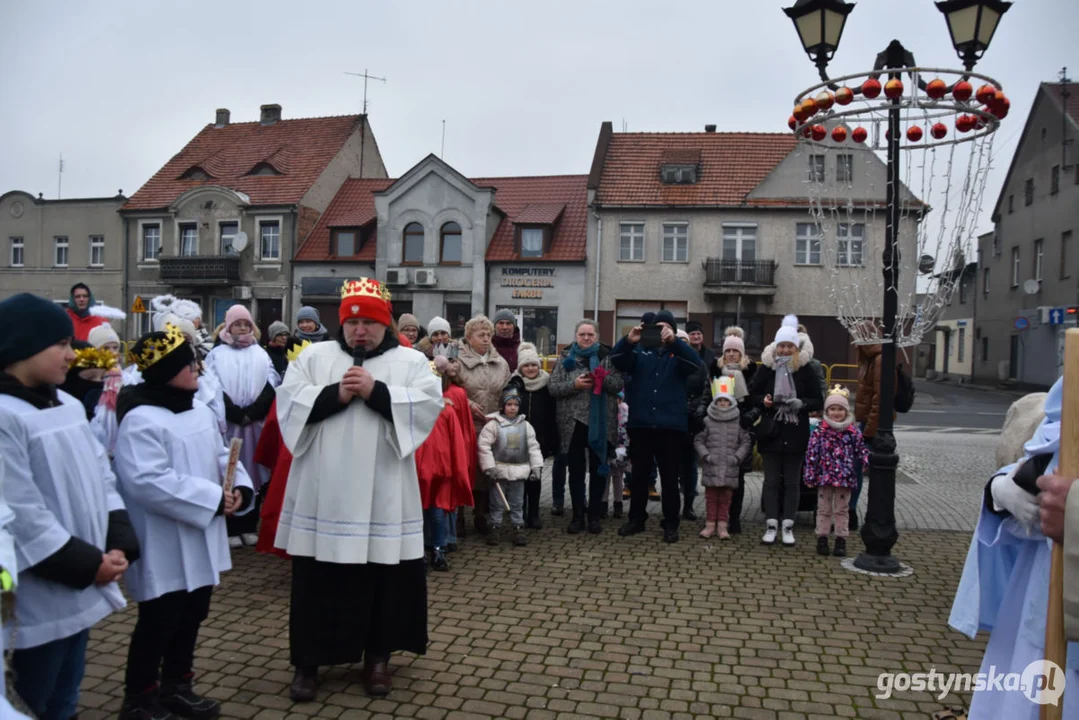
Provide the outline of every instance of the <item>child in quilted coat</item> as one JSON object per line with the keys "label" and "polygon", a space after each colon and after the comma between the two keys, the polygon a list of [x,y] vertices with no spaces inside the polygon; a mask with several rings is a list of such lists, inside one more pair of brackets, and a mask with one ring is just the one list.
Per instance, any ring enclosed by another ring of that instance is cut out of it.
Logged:
{"label": "child in quilted coat", "polygon": [[809,439],[805,462],[804,481],[807,486],[818,488],[816,533],[818,537],[817,553],[821,555],[829,555],[829,532],[833,523],[836,537],[833,555],[841,557],[846,556],[846,539],[849,533],[849,502],[852,489],[856,487],[858,466],[868,466],[869,450],[860,431],[854,424],[849,405],[849,392],[837,385],[829,393],[824,405],[824,416],[822,422]]}
{"label": "child in quilted coat", "polygon": [[696,436],[694,444],[702,469],[701,482],[705,489],[706,503],[706,524],[699,537],[707,539],[717,534],[721,540],[729,539],[729,524],[731,503],[738,484],[740,467],[752,451],[752,441],[748,430],[741,427],[739,409],[734,396],[734,379],[724,376],[714,381],[715,396],[707,409],[703,431]]}

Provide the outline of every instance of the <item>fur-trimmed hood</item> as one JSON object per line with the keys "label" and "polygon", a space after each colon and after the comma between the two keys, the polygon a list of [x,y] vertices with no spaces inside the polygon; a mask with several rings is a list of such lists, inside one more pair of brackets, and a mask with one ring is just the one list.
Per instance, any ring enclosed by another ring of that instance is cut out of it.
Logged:
{"label": "fur-trimmed hood", "polygon": [[[798,367],[805,367],[814,357],[815,348],[811,340],[807,334],[803,333],[799,333],[800,349],[798,355]],[[762,364],[773,369],[775,368],[775,342],[765,348],[762,354],[761,359]]]}

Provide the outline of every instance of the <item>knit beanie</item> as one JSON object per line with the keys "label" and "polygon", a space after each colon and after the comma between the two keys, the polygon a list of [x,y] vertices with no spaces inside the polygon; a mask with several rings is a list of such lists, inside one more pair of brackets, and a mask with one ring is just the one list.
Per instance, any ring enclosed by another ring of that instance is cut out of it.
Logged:
{"label": "knit beanie", "polygon": [[678,329],[677,324],[673,315],[669,310],[662,310],[655,314],[655,322],[660,323],[662,322],[668,324],[672,330],[677,332]]}
{"label": "knit beanie", "polygon": [[321,324],[319,313],[316,309],[310,306],[302,306],[297,314],[297,323],[302,320],[311,320],[317,324]]}
{"label": "knit beanie", "polygon": [[523,367],[530,364],[540,366],[542,369],[542,364],[535,345],[531,343],[526,342],[520,344],[518,348],[518,358],[517,369],[519,370]]}
{"label": "knit beanie", "polygon": [[249,310],[244,306],[239,304],[235,304],[226,311],[225,320],[225,330],[231,332],[232,325],[238,321],[245,320],[254,327],[254,322]]}
{"label": "knit beanie", "polygon": [[723,345],[723,352],[733,349],[738,351],[743,357],[745,354],[745,348],[743,339],[737,335],[733,334],[730,334],[725,337]]}
{"label": "knit beanie", "polygon": [[837,385],[830,390],[824,404],[824,410],[827,411],[830,407],[837,406],[842,407],[845,411],[850,412],[849,401],[849,392],[841,386]]}
{"label": "knit beanie", "polygon": [[512,310],[506,309],[505,308],[496,312],[491,322],[496,325],[501,321],[510,321],[516,328],[517,322],[516,317]]}
{"label": "knit beanie", "polygon": [[146,383],[152,385],[165,385],[186,367],[190,366],[195,360],[194,350],[177,326],[167,325],[165,331],[156,331],[143,335],[130,350],[129,357],[137,367]]}
{"label": "knit beanie", "polygon": [[437,332],[442,332],[451,333],[451,328],[449,322],[440,316],[436,316],[429,321],[427,328],[429,335],[432,335]]}
{"label": "knit beanie", "polygon": [[410,327],[415,328],[418,330],[420,326],[416,317],[409,313],[404,313],[398,318],[397,323],[398,330],[404,331],[403,330]]}
{"label": "knit beanie", "polygon": [[789,314],[783,318],[781,326],[777,331],[774,340],[777,345],[785,342],[797,346],[799,345],[798,329],[798,320],[795,315]]}
{"label": "knit beanie", "polygon": [[281,321],[275,321],[270,324],[268,331],[268,341],[272,341],[280,335],[284,334],[289,335],[290,331],[287,325]]}
{"label": "knit beanie", "polygon": [[5,329],[0,335],[0,370],[31,357],[74,334],[73,324],[66,310],[61,306],[45,298],[28,293],[19,293],[0,302],[0,321]]}
{"label": "knit beanie", "polygon": [[120,344],[120,338],[110,325],[105,323],[90,330],[87,339],[90,344],[95,348],[100,348],[109,342]]}
{"label": "knit beanie", "polygon": [[656,323],[656,313],[652,312],[647,312],[642,315],[641,320],[641,325],[650,325]]}
{"label": "knit beanie", "polygon": [[686,322],[685,329],[687,333],[702,332],[702,326],[700,322],[691,320]]}

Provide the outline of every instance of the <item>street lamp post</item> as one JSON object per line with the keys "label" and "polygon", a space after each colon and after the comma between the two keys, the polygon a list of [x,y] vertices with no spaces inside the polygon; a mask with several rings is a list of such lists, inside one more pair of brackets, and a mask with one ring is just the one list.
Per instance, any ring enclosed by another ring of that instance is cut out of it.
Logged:
{"label": "street lamp post", "polygon": [[[901,96],[889,99],[886,157],[887,178],[885,239],[882,262],[884,283],[879,422],[870,457],[871,480],[869,484],[867,513],[860,532],[866,548],[853,562],[858,569],[879,573],[895,573],[902,567],[891,552],[898,538],[895,520],[896,471],[899,462],[894,435],[894,397],[896,388],[899,254],[899,229],[902,205],[900,175]],[[826,67],[837,49],[846,20],[855,5],[841,0],[797,0],[794,6],[783,10],[794,23],[806,53],[818,68],[822,81],[831,84]],[[935,5],[945,15],[954,47],[969,73],[986,50],[1001,17],[1012,3],[999,0],[949,0]],[[897,39],[876,58],[875,70],[887,72],[889,79],[899,78],[903,68],[915,67],[914,58]]]}

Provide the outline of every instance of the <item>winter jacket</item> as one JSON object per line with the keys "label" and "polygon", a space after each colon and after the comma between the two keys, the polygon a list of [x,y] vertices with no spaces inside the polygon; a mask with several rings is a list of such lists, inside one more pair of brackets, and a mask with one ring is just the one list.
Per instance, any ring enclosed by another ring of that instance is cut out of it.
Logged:
{"label": "winter jacket", "polygon": [[857,392],[855,410],[855,417],[857,422],[864,423],[863,435],[867,438],[876,438],[879,422],[881,367],[882,345],[864,345],[859,347],[859,382]]}
{"label": "winter jacket", "polygon": [[803,403],[798,415],[800,421],[796,424],[775,421],[776,407],[764,408],[764,397],[773,394],[776,374],[774,357],[766,356],[755,374],[749,390],[747,415],[751,421],[758,417],[762,420],[755,430],[759,453],[794,454],[803,454],[808,445],[810,431],[809,414],[823,410],[824,399],[818,379],[811,367],[807,365],[799,365],[793,374],[797,396]]}
{"label": "winter jacket", "polygon": [[106,323],[107,319],[104,317],[92,315],[87,311],[82,316],[74,310],[69,307],[66,310],[72,322],[74,330],[74,339],[80,341],[86,342],[90,331],[99,326]]}
{"label": "winter jacket", "polygon": [[[502,393],[510,377],[510,370],[505,360],[491,347],[485,355],[479,355],[465,342],[461,340],[458,358],[460,365],[458,377],[459,384],[466,390],[469,400],[478,404],[486,415],[500,410]],[[476,421],[475,432],[481,431],[484,423]]]}
{"label": "winter jacket", "polygon": [[811,434],[807,448],[803,479],[805,484],[810,487],[829,487],[852,488],[857,486],[858,467],[868,467],[869,457],[869,450],[859,429],[852,423],[844,429],[835,429],[825,419]]}
{"label": "winter jacket", "polygon": [[632,375],[633,381],[627,386],[626,399],[630,409],[629,428],[667,429],[683,432],[688,432],[688,395],[686,389],[687,380],[701,365],[700,356],[683,340],[677,339],[656,349],[647,349],[629,342],[628,337],[623,337],[611,352],[611,363],[621,372]]}
{"label": "winter jacket", "polygon": [[[568,452],[576,422],[588,427],[592,392],[574,388],[574,381],[581,375],[589,373],[589,361],[585,358],[577,357],[573,369],[566,369],[565,362],[570,352],[566,350],[554,369],[549,386],[550,393],[556,400],[558,431],[561,443],[560,453]],[[618,416],[618,394],[624,387],[623,377],[612,365],[610,347],[601,344],[598,352],[599,366],[608,372],[603,383],[607,413],[607,437],[609,447],[613,449],[617,440]]]}
{"label": "winter jacket", "polygon": [[752,453],[752,442],[749,432],[740,425],[738,407],[721,408],[716,400],[708,406],[707,415],[703,422],[704,430],[695,437],[694,445],[702,470],[702,485],[706,487],[724,487],[737,488],[739,483],[739,468]]}
{"label": "winter jacket", "polygon": [[492,346],[498,353],[506,361],[511,372],[517,370],[518,360],[518,350],[521,343],[520,328],[515,328],[512,338],[503,338],[497,335],[492,336]]}
{"label": "winter jacket", "polygon": [[[541,369],[539,377],[531,381],[516,373],[510,378],[510,385],[515,386],[521,398],[520,409],[521,414],[525,415],[535,431],[543,457],[550,457],[559,453],[559,436],[556,403],[549,390],[550,375]],[[529,384],[534,389],[528,390]]]}
{"label": "winter jacket", "polygon": [[488,414],[488,421],[481,431],[478,442],[479,469],[497,481],[525,481],[533,472],[538,473],[542,471],[543,458],[534,428],[522,414],[510,420],[499,413]]}

